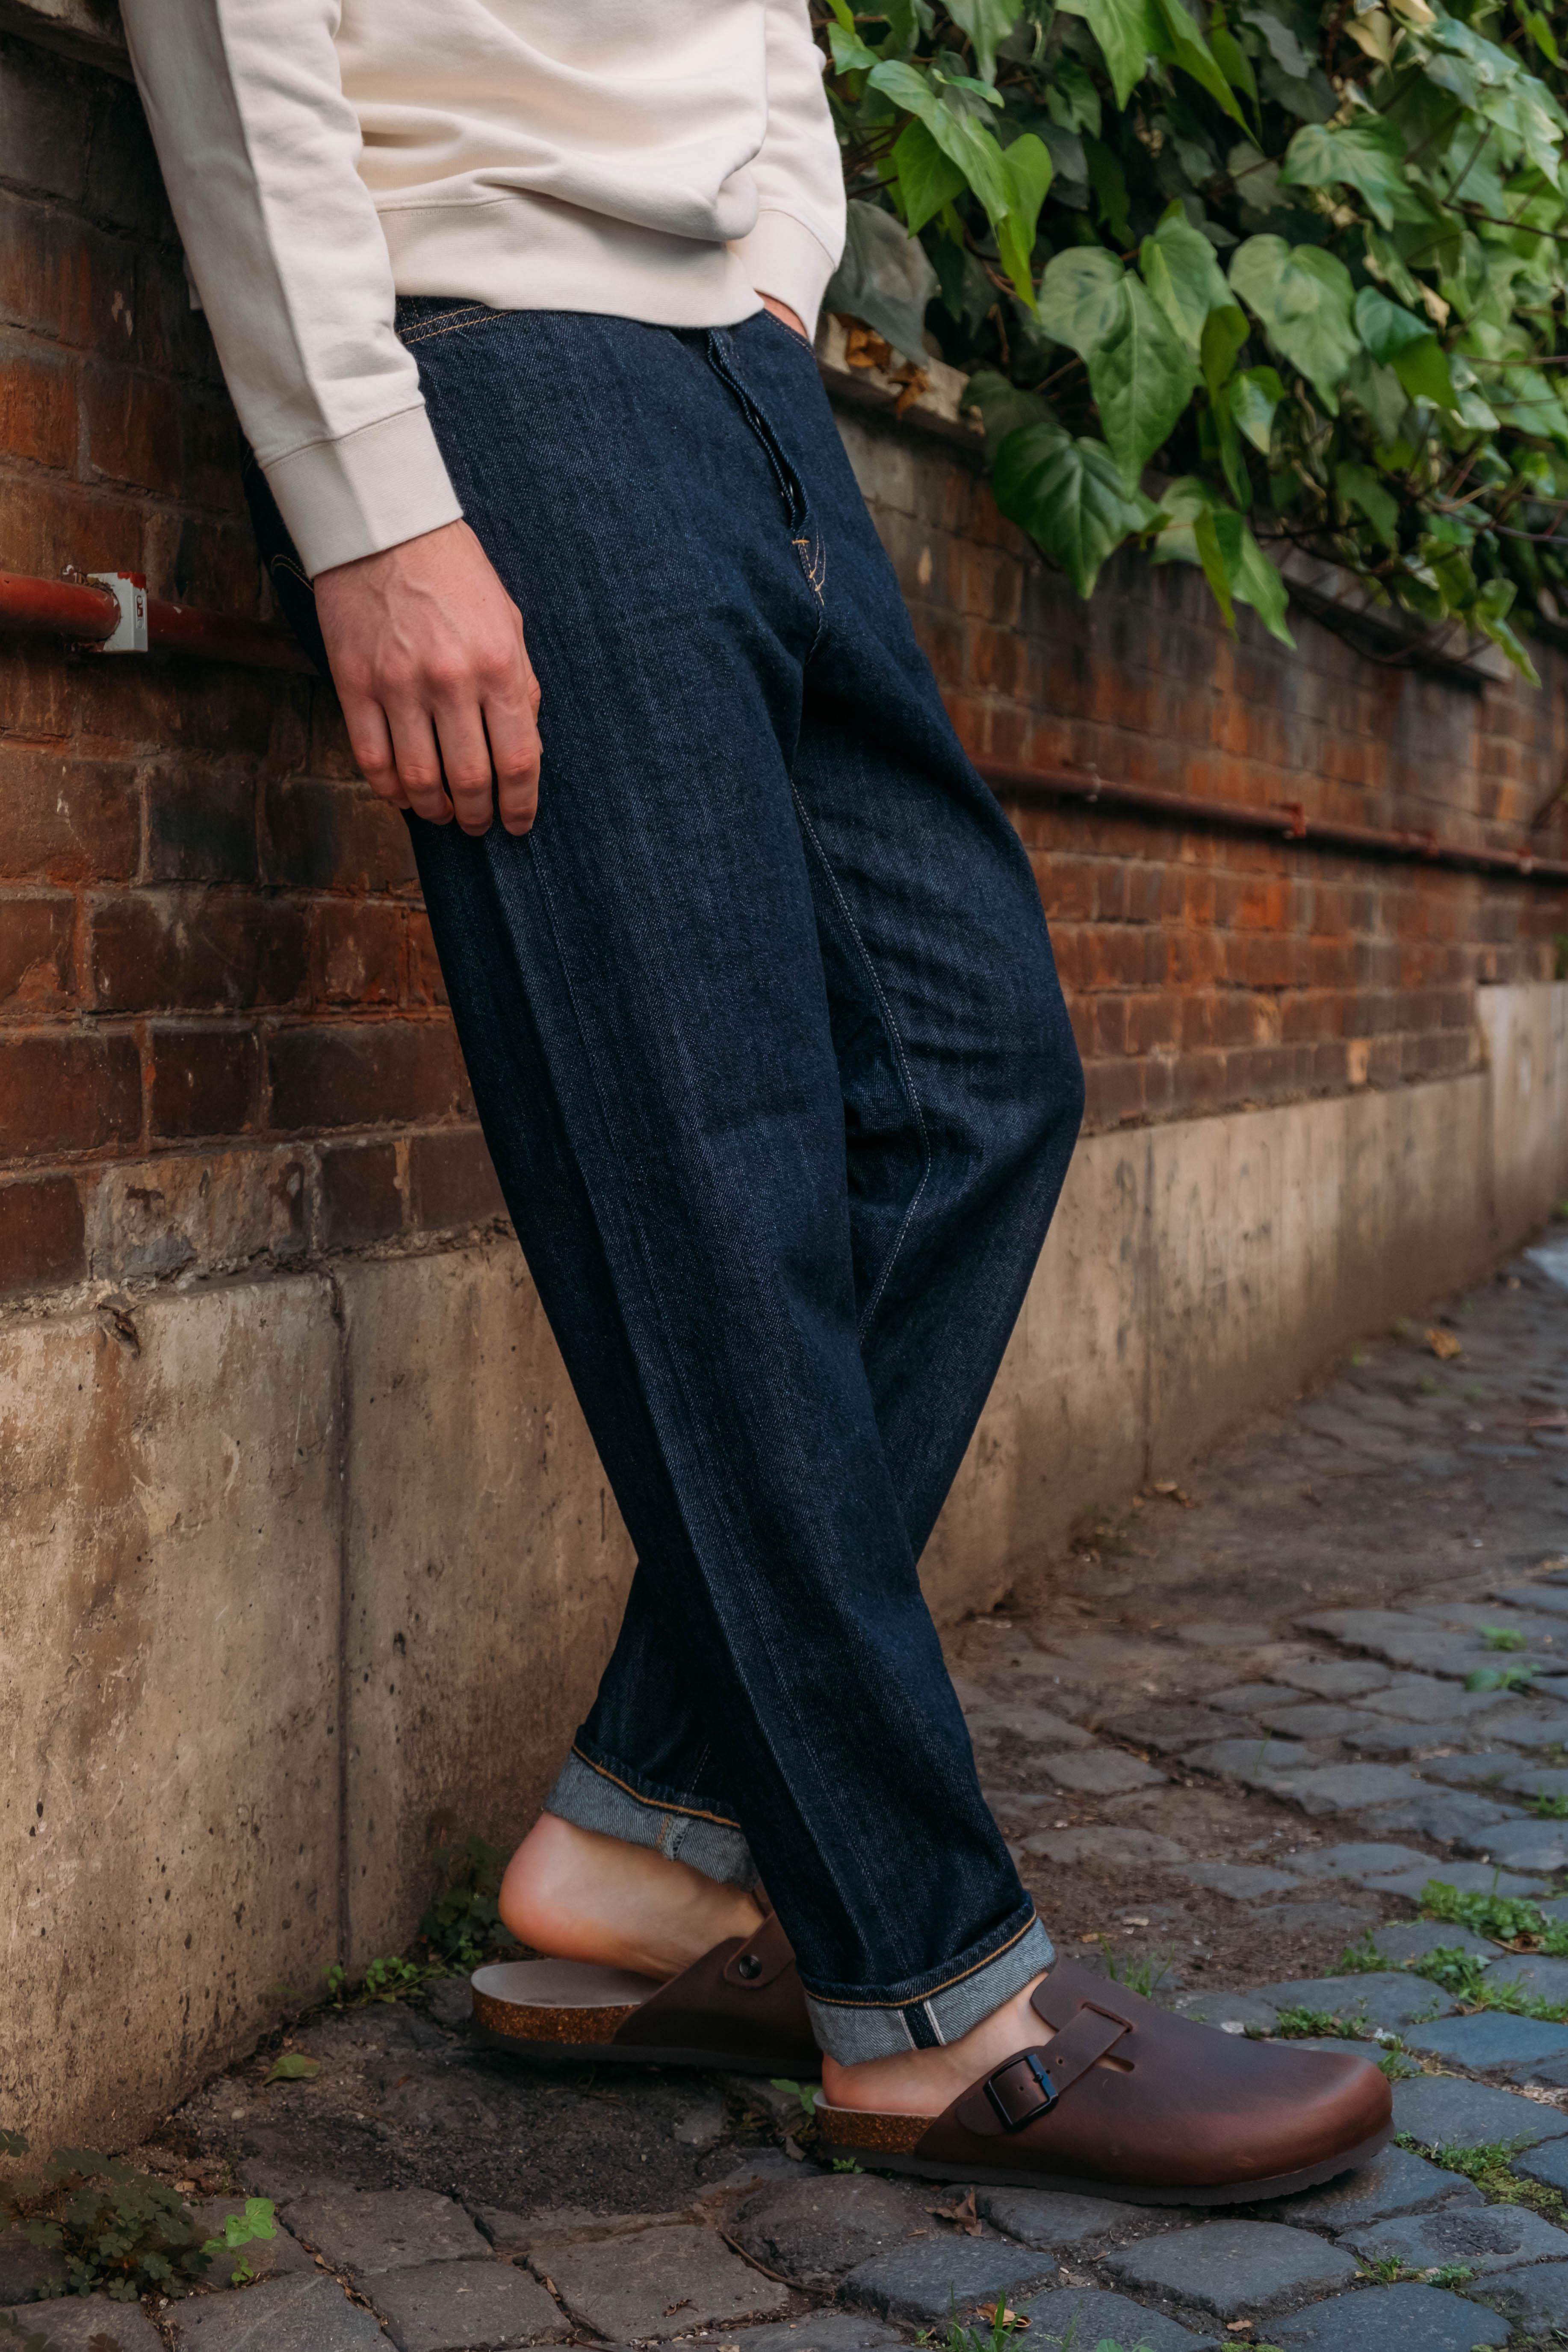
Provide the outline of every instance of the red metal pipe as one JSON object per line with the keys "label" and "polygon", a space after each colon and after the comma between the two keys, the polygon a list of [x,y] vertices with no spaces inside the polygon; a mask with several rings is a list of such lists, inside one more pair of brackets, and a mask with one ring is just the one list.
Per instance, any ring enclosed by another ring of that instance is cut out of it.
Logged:
{"label": "red metal pipe", "polygon": [[41,580],[0,572],[0,629],[6,633],[61,635],[84,643],[100,643],[112,634],[119,622],[120,609],[115,598],[106,590],[84,583],[59,580]]}
{"label": "red metal pipe", "polygon": [[1300,803],[1255,807],[1101,778],[1093,771],[1066,767],[1033,766],[984,760],[975,762],[982,778],[1003,798],[1079,801],[1185,825],[1194,825],[1461,870],[1568,886],[1568,863],[1505,848],[1468,847],[1409,829],[1378,828],[1307,816]]}
{"label": "red metal pipe", "polygon": [[[218,661],[314,675],[314,665],[289,632],[258,623],[149,597],[146,607],[148,649]],[[114,632],[120,621],[119,603],[107,589],[84,582],[40,579],[0,572],[0,634],[40,634],[58,635],[85,646],[101,646]]]}

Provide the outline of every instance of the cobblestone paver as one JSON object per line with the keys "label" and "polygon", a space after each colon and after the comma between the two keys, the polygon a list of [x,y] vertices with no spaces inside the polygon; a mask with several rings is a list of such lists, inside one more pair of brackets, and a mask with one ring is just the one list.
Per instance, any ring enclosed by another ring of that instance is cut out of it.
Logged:
{"label": "cobblestone paver", "polygon": [[[1060,1950],[1221,2029],[1363,2050],[1394,2075],[1398,2144],[1357,2175],[1272,2204],[1207,2213],[1071,2194],[836,2174],[814,2163],[808,2111],[795,2087],[683,2073],[514,2062],[472,2038],[463,1984],[439,1985],[428,2001],[314,2012],[288,2039],[320,2066],[313,2079],[268,2082],[275,2043],[187,2102],[142,2160],[196,2186],[210,2227],[248,2192],[275,2200],[281,2236],[254,2250],[258,2283],[158,2306],[28,2301],[51,2277],[47,2258],[0,2237],[0,2306],[68,2352],[108,2337],[123,2352],[492,2352],[524,2344],[702,2345],[713,2352],[876,2352],[995,2305],[1028,2313],[1026,2351],[1208,2352],[1238,2342],[1291,2352],[1456,2352],[1568,2342],[1568,1961],[1422,1914],[1427,1883],[1529,1897],[1568,1923],[1568,1293],[1525,1259],[1407,1333],[1368,1341],[1317,1393],[1255,1425],[1202,1466],[1086,1516],[1069,1558],[1030,1570],[1001,1609],[960,1629],[951,1651],[988,1797]],[[1439,1358],[1426,1334],[1438,1316],[1462,1353]]]}

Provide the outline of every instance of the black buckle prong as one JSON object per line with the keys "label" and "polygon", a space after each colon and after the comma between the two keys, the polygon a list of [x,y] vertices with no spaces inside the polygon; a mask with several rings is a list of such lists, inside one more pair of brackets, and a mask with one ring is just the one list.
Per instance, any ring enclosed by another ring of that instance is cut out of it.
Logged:
{"label": "black buckle prong", "polygon": [[[985,2095],[1004,2129],[1020,2130],[1050,2110],[1057,2103],[1060,2094],[1049,2075],[1040,2053],[1032,2051],[1024,2053],[985,2080]],[[1009,2095],[1015,2087],[1026,2097],[1031,2090],[1038,2094],[1016,2111]],[[1020,2069],[1025,2071],[1026,2080],[1018,2080]]]}

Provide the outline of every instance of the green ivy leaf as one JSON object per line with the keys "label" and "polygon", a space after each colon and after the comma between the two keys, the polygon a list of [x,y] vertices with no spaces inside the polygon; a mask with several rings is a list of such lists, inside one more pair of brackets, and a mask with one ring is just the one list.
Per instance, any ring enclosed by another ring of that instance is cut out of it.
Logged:
{"label": "green ivy leaf", "polygon": [[1346,184],[1363,195],[1383,228],[1391,229],[1395,219],[1426,219],[1427,207],[1410,187],[1405,173],[1405,142],[1394,124],[1384,116],[1364,113],[1337,130],[1309,122],[1290,141],[1280,173],[1282,184],[1323,188]]}
{"label": "green ivy leaf", "polygon": [[1471,614],[1478,627],[1497,644],[1530,684],[1538,687],[1541,681],[1527,649],[1506,618],[1516,594],[1514,583],[1494,579],[1485,583],[1478,593]]}
{"label": "green ivy leaf", "polygon": [[1226,114],[1245,128],[1245,118],[1230,83],[1187,11],[1184,0],[1150,0],[1157,28],[1155,45],[1159,52],[1201,85]]}
{"label": "green ivy leaf", "polygon": [[1429,326],[1370,286],[1356,294],[1353,320],[1361,340],[1374,361],[1393,367],[1409,398],[1423,398],[1453,412],[1458,404],[1447,356]]}
{"label": "green ivy leaf", "polygon": [[1230,290],[1209,241],[1186,217],[1178,205],[1172,205],[1142,246],[1140,265],[1148,290],[1183,341],[1194,354],[1198,354],[1206,320],[1212,311],[1233,307]]}
{"label": "green ivy leaf", "polygon": [[982,368],[970,376],[960,406],[977,409],[985,431],[987,460],[994,462],[1003,440],[1031,425],[1054,423],[1050,405],[1040,394],[1019,387],[996,370]]}
{"label": "green ivy leaf", "polygon": [[1360,347],[1352,324],[1352,286],[1348,270],[1337,257],[1318,247],[1289,247],[1282,237],[1267,234],[1251,236],[1237,248],[1230,262],[1230,283],[1287,362],[1308,378],[1331,414],[1338,414],[1337,391]]}
{"label": "green ivy leaf", "polygon": [[1250,60],[1226,23],[1216,16],[1210,23],[1208,37],[1211,51],[1233,89],[1250,102],[1256,119],[1259,107],[1258,89]]}
{"label": "green ivy leaf", "polygon": [[1159,43],[1152,11],[1152,0],[1080,0],[1080,8],[1102,52],[1120,109],[1125,108],[1132,89],[1146,73],[1149,58]]}
{"label": "green ivy leaf", "polygon": [[1239,430],[1264,457],[1270,452],[1274,415],[1284,395],[1284,388],[1275,369],[1265,365],[1237,374],[1229,388],[1231,414]]}
{"label": "green ivy leaf", "polygon": [[1146,463],[1168,436],[1200,381],[1197,368],[1144,285],[1129,272],[1119,288],[1117,315],[1103,340],[1095,346],[1089,357],[1089,380],[1107,443],[1118,459],[1126,488],[1135,488]]}
{"label": "green ivy leaf", "polygon": [[1046,333],[1086,360],[1111,331],[1119,313],[1120,289],[1124,275],[1121,263],[1100,246],[1071,247],[1055,256],[1045,269],[1039,291],[1039,317]]}
{"label": "green ivy leaf", "polygon": [[1053,165],[1049,150],[1037,135],[1025,132],[1005,151],[1004,163],[1010,199],[1006,211],[996,226],[999,255],[1020,299],[1032,313],[1037,307],[1032,258],[1039,212],[1052,178]]}
{"label": "green ivy leaf", "polygon": [[1398,501],[1370,468],[1348,460],[1337,462],[1333,470],[1334,487],[1342,499],[1366,519],[1384,548],[1398,549]]}
{"label": "green ivy leaf", "polygon": [[996,47],[1010,34],[1021,10],[1021,5],[1009,5],[1009,0],[945,0],[950,16],[971,38],[979,72],[987,82],[994,79]]}
{"label": "green ivy leaf", "polygon": [[1020,525],[1068,574],[1080,596],[1089,596],[1104,561],[1131,531],[1145,527],[1153,510],[1126,499],[1118,467],[1109,449],[1094,439],[1075,439],[1053,424],[1039,424],[1013,434],[1001,445],[992,479],[1000,511]]}
{"label": "green ivy leaf", "polygon": [[877,53],[868,47],[854,30],[846,31],[840,24],[835,23],[827,27],[830,50],[835,71],[845,72],[872,69],[879,61]]}
{"label": "green ivy leaf", "polygon": [[947,204],[963,193],[967,184],[963,170],[943,152],[924,122],[917,119],[907,122],[891,151],[906,226],[913,236]]}
{"label": "green ivy leaf", "polygon": [[937,276],[921,245],[890,213],[866,200],[854,198],[848,203],[845,252],[824,296],[824,309],[863,320],[907,358],[918,362],[924,356],[923,322],[927,306],[938,289]]}
{"label": "green ivy leaf", "polygon": [[1224,305],[1211,311],[1204,325],[1199,347],[1201,370],[1212,397],[1227,378],[1251,331],[1244,310],[1228,299]]}

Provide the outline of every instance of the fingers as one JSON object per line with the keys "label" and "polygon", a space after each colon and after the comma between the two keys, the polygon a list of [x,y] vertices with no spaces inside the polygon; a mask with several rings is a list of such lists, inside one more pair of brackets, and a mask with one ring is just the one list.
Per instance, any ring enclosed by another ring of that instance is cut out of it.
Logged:
{"label": "fingers", "polygon": [[486,699],[484,719],[494,771],[500,820],[507,832],[520,836],[531,829],[537,813],[542,748],[536,721],[541,692],[525,660],[526,685]]}
{"label": "fingers", "polygon": [[391,734],[381,704],[364,696],[342,694],[342,706],[351,745],[357,764],[377,795],[396,808],[406,808],[409,804],[395,760]]}
{"label": "fingers", "polygon": [[437,706],[433,715],[435,733],[447,787],[458,824],[465,833],[479,836],[489,829],[494,814],[494,783],[490,751],[478,694],[472,689]]}
{"label": "fingers", "polygon": [[404,804],[431,824],[445,824],[452,821],[453,810],[443,783],[441,760],[430,711],[418,702],[401,701],[385,708],[385,718],[390,727],[397,773],[405,797]]}

